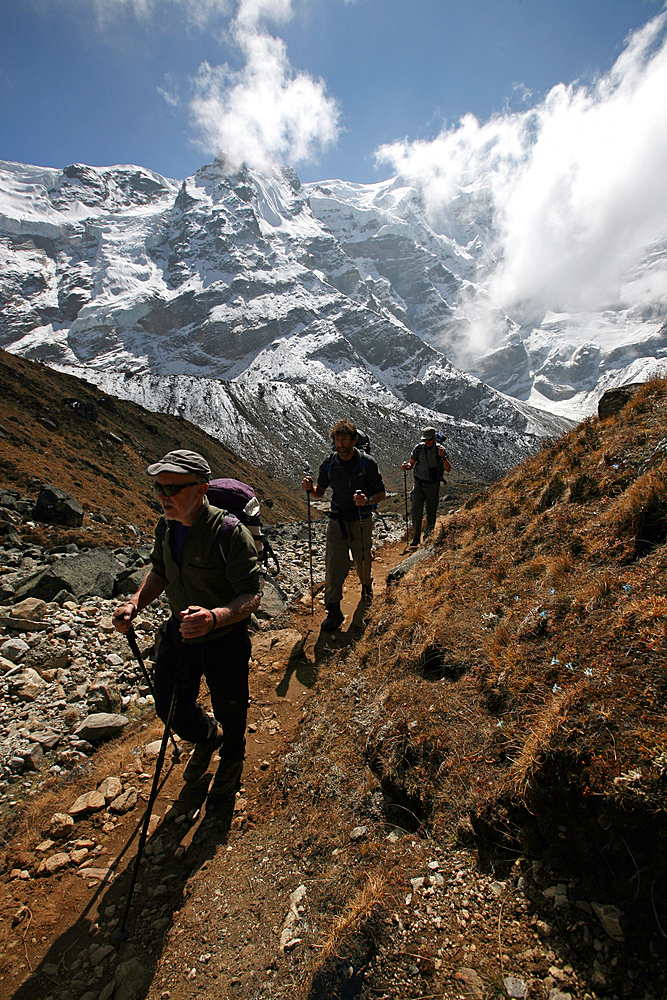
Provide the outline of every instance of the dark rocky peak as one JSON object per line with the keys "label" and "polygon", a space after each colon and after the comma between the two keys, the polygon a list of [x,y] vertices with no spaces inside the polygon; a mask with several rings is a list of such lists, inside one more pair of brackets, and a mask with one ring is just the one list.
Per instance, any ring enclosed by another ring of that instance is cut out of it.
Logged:
{"label": "dark rocky peak", "polygon": [[54,208],[64,209],[77,202],[90,206],[103,206],[108,210],[114,211],[135,205],[139,206],[148,204],[170,193],[172,189],[167,180],[152,172],[132,166],[119,166],[107,168],[97,168],[82,164],[71,164],[63,169],[62,173],[48,193]]}

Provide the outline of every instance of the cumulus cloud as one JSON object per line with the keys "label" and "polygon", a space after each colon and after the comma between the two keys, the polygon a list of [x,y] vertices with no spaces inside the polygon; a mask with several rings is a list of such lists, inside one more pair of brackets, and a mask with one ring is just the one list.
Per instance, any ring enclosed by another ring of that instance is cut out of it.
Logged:
{"label": "cumulus cloud", "polygon": [[[430,141],[398,142],[381,147],[376,155],[379,162],[387,162],[406,179],[419,185],[431,219],[439,229],[460,219],[465,198],[487,199],[497,238],[493,251],[499,261],[487,284],[491,299],[527,322],[538,320],[547,310],[568,311],[605,308],[638,290],[627,277],[651,244],[667,235],[667,14],[663,12],[630,37],[610,73],[588,87],[579,84],[555,86],[539,105],[519,113],[506,112],[482,124],[471,115]],[[655,289],[664,288],[663,276],[653,275]]]}
{"label": "cumulus cloud", "polygon": [[335,100],[327,94],[324,82],[292,69],[284,42],[268,33],[262,23],[267,19],[286,21],[292,16],[291,0],[241,0],[229,34],[243,58],[243,67],[236,71],[227,64],[221,66],[201,65],[195,80],[195,92],[190,108],[199,146],[207,153],[223,153],[231,166],[244,163],[270,170],[276,162],[296,163],[315,159],[318,153],[334,142],[338,133],[339,110]]}

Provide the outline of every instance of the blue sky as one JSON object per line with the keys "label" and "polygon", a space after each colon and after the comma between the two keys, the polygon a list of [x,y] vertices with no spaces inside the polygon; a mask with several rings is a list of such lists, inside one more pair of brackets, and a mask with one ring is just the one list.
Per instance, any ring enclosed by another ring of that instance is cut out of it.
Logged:
{"label": "blue sky", "polygon": [[[609,73],[631,34],[664,9],[660,0],[267,0],[0,0],[0,158],[57,167],[76,161],[98,165],[135,163],[174,178],[183,178],[211,159],[221,142],[249,160],[265,147],[277,161],[294,163],[302,181],[334,177],[364,182],[386,178],[397,168],[396,142],[429,143],[469,114],[482,125],[495,115],[502,119],[540,105],[558,83],[582,87]],[[381,145],[394,151],[377,166],[375,153]]]}

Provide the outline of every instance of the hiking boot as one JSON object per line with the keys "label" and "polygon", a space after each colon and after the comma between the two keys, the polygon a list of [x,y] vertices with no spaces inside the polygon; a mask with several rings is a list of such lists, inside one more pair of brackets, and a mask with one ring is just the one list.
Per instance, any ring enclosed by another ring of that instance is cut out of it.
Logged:
{"label": "hiking boot", "polygon": [[183,779],[187,782],[195,781],[202,777],[207,771],[213,753],[221,746],[223,739],[223,735],[221,727],[216,723],[216,728],[214,734],[205,742],[196,744],[183,774]]}
{"label": "hiking boot", "polygon": [[240,788],[243,768],[243,761],[221,759],[214,779],[207,796],[208,802],[214,804],[216,808],[226,801],[233,801],[236,793]]}
{"label": "hiking boot", "polygon": [[321,630],[326,631],[336,631],[344,621],[344,616],[340,608],[340,603],[336,604],[331,604],[326,606],[327,610],[327,617],[323,622],[321,626]]}
{"label": "hiking boot", "polygon": [[369,607],[372,603],[373,595],[372,584],[367,584],[362,586],[362,601]]}

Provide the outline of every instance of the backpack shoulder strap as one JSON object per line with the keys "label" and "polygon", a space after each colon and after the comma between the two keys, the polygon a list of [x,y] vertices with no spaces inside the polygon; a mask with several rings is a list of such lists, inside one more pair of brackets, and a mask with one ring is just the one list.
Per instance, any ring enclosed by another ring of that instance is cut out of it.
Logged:
{"label": "backpack shoulder strap", "polygon": [[231,537],[235,529],[241,522],[233,515],[226,512],[217,532],[217,540],[226,563],[228,557],[231,543]]}

